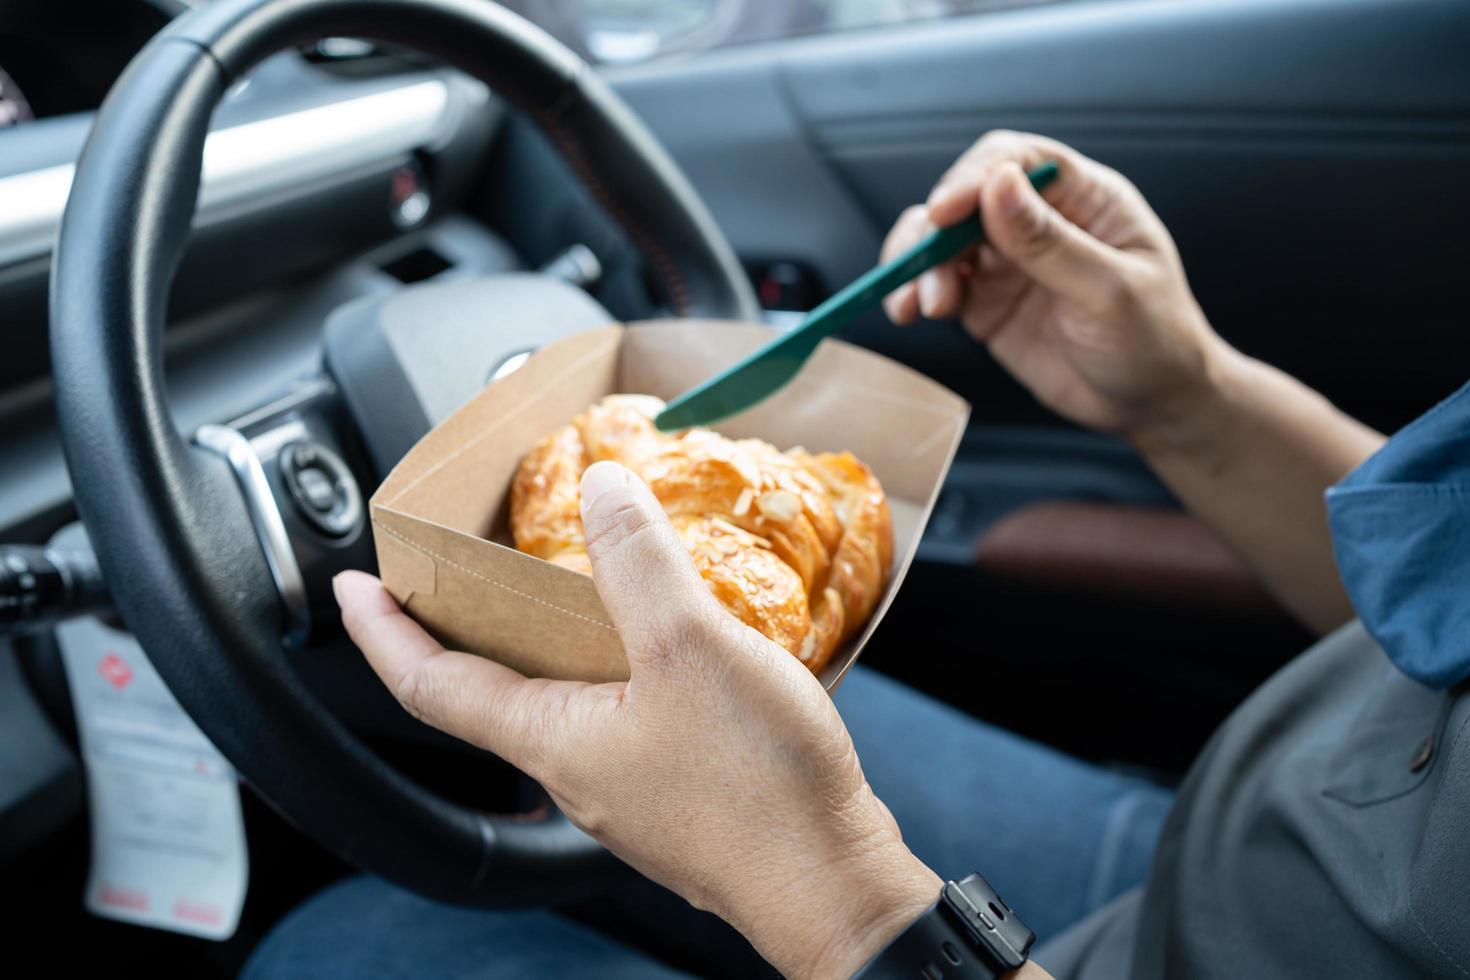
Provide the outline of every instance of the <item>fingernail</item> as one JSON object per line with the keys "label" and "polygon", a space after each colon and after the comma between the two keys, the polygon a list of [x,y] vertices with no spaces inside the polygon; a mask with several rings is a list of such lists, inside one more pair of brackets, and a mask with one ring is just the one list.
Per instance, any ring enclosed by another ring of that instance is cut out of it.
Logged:
{"label": "fingernail", "polygon": [[950,185],[942,183],[935,186],[928,197],[926,203],[929,208],[934,208],[949,197],[952,192]]}
{"label": "fingernail", "polygon": [[1013,218],[1019,216],[1029,207],[1030,203],[1025,193],[1025,178],[1018,168],[1008,168],[1004,175],[1000,196],[1000,205],[1005,216]]}
{"label": "fingernail", "polygon": [[339,573],[332,578],[331,583],[334,596],[339,606],[342,604],[341,587],[341,581],[345,573]]}
{"label": "fingernail", "polygon": [[938,308],[940,297],[940,283],[937,276],[931,272],[925,272],[919,280],[918,287],[920,307],[926,317],[932,317]]}
{"label": "fingernail", "polygon": [[584,472],[581,482],[581,501],[584,508],[589,507],[605,492],[616,487],[627,486],[629,471],[617,463],[606,461],[594,463]]}

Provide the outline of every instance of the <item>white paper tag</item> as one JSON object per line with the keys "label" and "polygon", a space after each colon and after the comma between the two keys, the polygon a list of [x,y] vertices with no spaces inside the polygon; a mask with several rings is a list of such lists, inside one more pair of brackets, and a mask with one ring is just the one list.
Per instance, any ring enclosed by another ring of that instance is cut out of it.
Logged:
{"label": "white paper tag", "polygon": [[86,908],[100,916],[216,940],[228,939],[235,932],[246,892],[248,863],[239,790],[234,770],[179,706],[132,636],[90,617],[64,623],[56,632],[70,688],[88,780],[92,838],[92,861],[85,894]]}

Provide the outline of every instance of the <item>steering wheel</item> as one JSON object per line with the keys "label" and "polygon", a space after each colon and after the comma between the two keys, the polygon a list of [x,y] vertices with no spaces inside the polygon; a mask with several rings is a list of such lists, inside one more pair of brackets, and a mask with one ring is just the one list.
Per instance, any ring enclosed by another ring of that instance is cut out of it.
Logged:
{"label": "steering wheel", "polygon": [[[389,766],[330,713],[292,667],[293,612],[302,609],[301,590],[328,606],[328,574],[287,575],[279,535],[306,534],[274,517],[248,492],[263,471],[245,439],[214,452],[178,430],[164,389],[163,342],[168,291],[191,228],[211,112],[233,82],[260,60],[287,47],[331,36],[354,36],[416,48],[484,81],[538,124],[588,189],[646,257],[676,314],[754,320],[755,300],[731,250],[678,168],[620,99],[575,55],[525,20],[485,0],[217,0],[177,19],[134,59],[103,105],[76,172],[58,241],[51,281],[51,347],[60,427],[76,501],[120,614],[185,710],[256,791],[299,828],[345,860],[427,896],[466,905],[532,905],[571,899],[619,873],[620,864],[556,813],[493,816],[439,797]],[[519,302],[528,330],[535,310]],[[408,289],[394,303],[413,303]]]}

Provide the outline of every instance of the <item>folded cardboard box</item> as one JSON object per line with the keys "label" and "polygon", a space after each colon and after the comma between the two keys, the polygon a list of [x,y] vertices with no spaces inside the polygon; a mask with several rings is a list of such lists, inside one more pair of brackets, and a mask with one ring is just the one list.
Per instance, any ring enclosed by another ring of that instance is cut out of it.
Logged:
{"label": "folded cardboard box", "polygon": [[[495,659],[529,675],[599,681],[627,678],[625,654],[590,578],[514,550],[507,526],[511,480],[523,456],[536,442],[609,393],[648,393],[668,400],[770,340],[768,329],[746,324],[662,320],[652,324],[608,327],[574,335],[539,350],[516,372],[492,384],[422,439],[397,466],[371,500],[371,516],[382,580],[408,612],[446,645]],[[851,345],[827,340],[794,381],[768,400],[715,427],[732,438],[759,437],[782,449],[800,445],[812,451],[850,450],[874,470],[889,497],[895,532],[894,567],[888,590],[868,624],[824,669],[820,678],[830,691],[856,659],[902,582],[966,424],[969,406],[957,395],[902,365]]]}

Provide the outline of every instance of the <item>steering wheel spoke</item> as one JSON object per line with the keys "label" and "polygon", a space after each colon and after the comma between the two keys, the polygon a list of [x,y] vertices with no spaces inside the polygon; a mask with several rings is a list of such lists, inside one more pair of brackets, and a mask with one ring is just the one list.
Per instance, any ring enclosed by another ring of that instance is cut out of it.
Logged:
{"label": "steering wheel spoke", "polygon": [[283,623],[283,644],[293,651],[306,647],[316,619],[334,619],[330,579],[345,569],[372,567],[372,549],[358,473],[343,457],[350,453],[340,428],[340,402],[335,384],[325,378],[315,378],[297,385],[288,394],[229,424],[200,426],[193,435],[193,444],[225,461],[232,472],[279,597]]}

